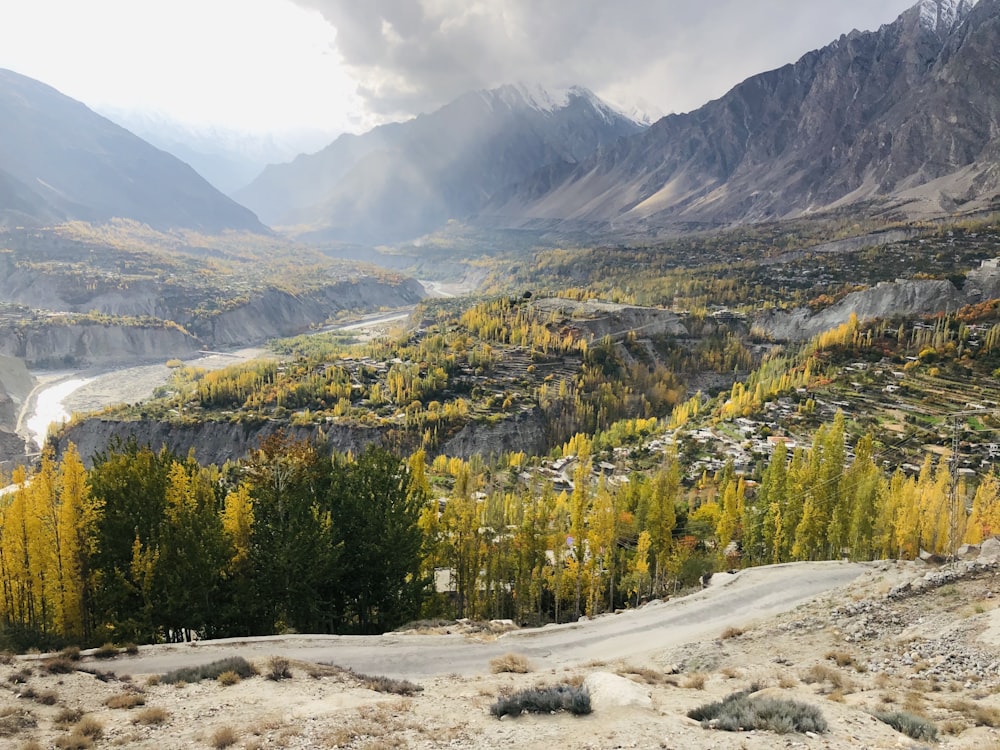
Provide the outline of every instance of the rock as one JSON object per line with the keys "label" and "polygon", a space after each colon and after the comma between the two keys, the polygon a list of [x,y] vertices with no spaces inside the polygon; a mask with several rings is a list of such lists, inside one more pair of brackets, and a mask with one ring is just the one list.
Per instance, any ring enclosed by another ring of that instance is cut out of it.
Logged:
{"label": "rock", "polygon": [[955,551],[955,555],[959,560],[974,559],[980,555],[980,549],[977,545],[963,544]]}
{"label": "rock", "polygon": [[996,537],[992,537],[981,542],[978,560],[980,562],[995,562],[1000,561],[1000,540]]}
{"label": "rock", "polygon": [[590,693],[592,707],[595,712],[610,708],[627,707],[634,707],[646,709],[652,709],[652,701],[649,691],[642,686],[630,680],[617,675],[605,672],[594,672],[587,676],[584,682],[584,686]]}

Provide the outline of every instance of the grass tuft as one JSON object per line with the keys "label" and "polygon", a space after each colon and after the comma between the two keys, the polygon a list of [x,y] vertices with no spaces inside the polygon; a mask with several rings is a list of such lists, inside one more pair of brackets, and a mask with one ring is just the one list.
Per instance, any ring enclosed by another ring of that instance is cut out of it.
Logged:
{"label": "grass tuft", "polygon": [[231,686],[237,684],[242,681],[242,678],[236,671],[228,670],[218,675],[217,680],[222,686]]}
{"label": "grass tuft", "polygon": [[590,714],[592,710],[589,692],[585,688],[566,685],[558,685],[553,687],[528,689],[509,696],[502,696],[490,707],[490,713],[498,719],[506,715],[518,716],[522,713],[554,713],[560,711],[566,711],[574,715]]}
{"label": "grass tuft", "polygon": [[210,740],[211,746],[220,750],[231,746],[237,743],[239,739],[238,734],[235,729],[229,726],[224,726],[215,730],[212,735]]}
{"label": "grass tuft", "polygon": [[725,640],[735,638],[743,635],[745,631],[739,627],[733,626],[727,626],[720,635],[720,640]]}
{"label": "grass tuft", "polygon": [[730,731],[768,730],[780,733],[799,732],[823,733],[827,731],[828,726],[819,709],[811,705],[787,699],[752,695],[750,690],[742,690],[731,694],[721,701],[705,704],[688,712],[688,717],[701,722],[704,727]]}
{"label": "grass tuft", "polygon": [[490,660],[490,668],[492,673],[511,673],[524,674],[532,671],[532,666],[526,657],[520,654],[512,653],[508,653]]}
{"label": "grass tuft", "polygon": [[157,707],[151,707],[142,711],[133,719],[133,723],[145,725],[158,725],[164,723],[169,717],[169,713],[164,709]]}
{"label": "grass tuft", "polygon": [[145,697],[140,694],[132,692],[128,692],[111,696],[104,701],[105,705],[111,709],[130,709],[139,706],[145,705]]}

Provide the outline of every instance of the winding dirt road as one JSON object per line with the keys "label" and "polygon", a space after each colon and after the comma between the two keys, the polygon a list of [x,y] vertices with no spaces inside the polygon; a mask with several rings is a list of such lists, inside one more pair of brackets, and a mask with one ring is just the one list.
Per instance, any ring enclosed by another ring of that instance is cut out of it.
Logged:
{"label": "winding dirt road", "polygon": [[697,594],[579,623],[511,632],[493,641],[479,642],[464,635],[412,635],[391,633],[380,636],[288,636],[248,639],[235,639],[143,647],[137,655],[112,661],[107,667],[120,674],[149,674],[202,664],[237,654],[258,661],[274,654],[315,663],[331,663],[365,673],[410,678],[452,674],[471,675],[487,673],[492,658],[512,651],[526,655],[539,669],[575,665],[597,660],[633,659],[719,635],[727,626],[745,627],[758,620],[780,614],[833,589],[850,583],[865,570],[864,565],[838,562],[788,564],[750,569],[719,581]]}

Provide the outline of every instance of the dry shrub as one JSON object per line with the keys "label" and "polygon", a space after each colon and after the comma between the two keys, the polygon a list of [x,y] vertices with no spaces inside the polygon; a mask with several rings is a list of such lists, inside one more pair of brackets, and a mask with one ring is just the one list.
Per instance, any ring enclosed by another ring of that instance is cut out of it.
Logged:
{"label": "dry shrub", "polygon": [[845,651],[831,651],[826,654],[825,658],[828,660],[833,661],[840,667],[853,666],[855,663],[855,659],[853,655]]}
{"label": "dry shrub", "polygon": [[648,684],[664,684],[667,680],[666,675],[658,671],[646,668],[627,665],[618,670],[619,676],[626,676],[638,681]]}
{"label": "dry shrub", "polygon": [[800,683],[794,676],[787,674],[782,674],[779,678],[778,683],[779,687],[786,689],[790,689],[795,687]]}
{"label": "dry shrub", "polygon": [[52,690],[44,690],[35,694],[33,698],[38,704],[53,706],[59,701],[58,693]]}
{"label": "dry shrub", "polygon": [[242,679],[238,673],[231,670],[229,670],[218,675],[217,681],[223,686],[231,686],[239,683]]}
{"label": "dry shrub", "polygon": [[37,726],[37,720],[31,711],[18,707],[6,707],[0,710],[0,737],[10,737]]}
{"label": "dry shrub", "polygon": [[960,700],[949,703],[947,707],[952,710],[962,714],[977,726],[984,726],[994,728],[1000,726],[1000,709],[991,706],[987,706],[966,700]]}
{"label": "dry shrub", "polygon": [[103,734],[103,724],[91,716],[84,716],[78,723],[74,729],[75,732],[94,739],[99,739]]}
{"label": "dry shrub", "polygon": [[58,750],[87,750],[93,746],[93,741],[90,737],[74,731],[73,733],[56,738],[55,745]]}
{"label": "dry shrub", "polygon": [[16,656],[13,652],[6,650],[2,650],[0,653],[0,665],[8,665],[12,664],[16,660]]}
{"label": "dry shrub", "polygon": [[111,643],[106,643],[93,651],[94,658],[101,659],[111,659],[116,658],[119,654],[119,649]]}
{"label": "dry shrub", "polygon": [[127,655],[134,655],[138,654],[139,650],[139,646],[133,642],[129,642],[124,645],[123,649]]}
{"label": "dry shrub", "polygon": [[532,667],[526,657],[520,654],[512,653],[508,653],[490,660],[491,673],[516,673],[520,674],[527,673],[532,671]]}
{"label": "dry shrub", "polygon": [[828,687],[821,690],[828,693],[835,690],[839,690],[846,693],[851,692],[854,688],[852,681],[845,675],[834,668],[825,664],[816,664],[806,671],[802,676],[802,680],[808,684],[821,684],[828,683]]}
{"label": "dry shrub", "polygon": [[690,689],[704,690],[707,680],[707,675],[703,673],[692,673],[682,682],[682,687]]}
{"label": "dry shrub", "polygon": [[80,720],[85,712],[78,708],[63,708],[56,716],[54,720],[57,725],[64,726],[68,726],[74,724]]}
{"label": "dry shrub", "polygon": [[130,709],[145,704],[145,698],[141,694],[130,692],[113,695],[106,699],[104,703],[108,708],[115,709]]}
{"label": "dry shrub", "polygon": [[744,634],[744,630],[735,626],[727,626],[720,635],[721,641],[738,637]]}
{"label": "dry shrub", "polygon": [[720,674],[721,674],[728,679],[735,679],[741,677],[742,673],[737,669],[733,667],[727,667],[720,670]]}
{"label": "dry shrub", "polygon": [[220,750],[231,746],[237,743],[239,739],[238,733],[231,726],[223,726],[214,731],[210,739],[211,746]]}
{"label": "dry shrub", "polygon": [[30,740],[20,746],[20,750],[44,750],[43,746],[39,742],[35,740]]}
{"label": "dry shrub", "polygon": [[41,669],[49,674],[67,674],[76,670],[75,660],[66,656],[60,655],[44,660],[41,664]]}
{"label": "dry shrub", "polygon": [[165,710],[159,707],[151,707],[142,711],[133,719],[133,723],[145,725],[158,725],[164,723],[169,717],[169,713]]}
{"label": "dry shrub", "polygon": [[688,717],[702,723],[703,727],[729,731],[769,730],[780,733],[795,732],[825,733],[829,727],[818,708],[810,705],[786,699],[752,695],[755,690],[751,689],[732,693],[721,701],[703,705],[688,712]]}
{"label": "dry shrub", "polygon": [[272,656],[268,663],[268,670],[266,675],[269,680],[278,681],[292,678],[290,661],[286,657],[278,656]]}
{"label": "dry shrub", "polygon": [[72,661],[79,661],[81,658],[81,649],[77,646],[68,646],[60,651],[59,656],[63,657]]}

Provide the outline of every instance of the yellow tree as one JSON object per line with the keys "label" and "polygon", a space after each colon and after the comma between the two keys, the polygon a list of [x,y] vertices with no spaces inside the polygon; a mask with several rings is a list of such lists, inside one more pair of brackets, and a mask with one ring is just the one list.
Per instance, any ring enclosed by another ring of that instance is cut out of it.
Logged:
{"label": "yellow tree", "polygon": [[970,544],[978,544],[988,537],[1000,533],[1000,479],[992,468],[981,482],[974,497],[971,514],[968,520],[964,541]]}
{"label": "yellow tree", "polygon": [[57,624],[65,638],[85,638],[90,634],[87,619],[88,563],[90,557],[96,550],[96,529],[101,513],[101,505],[92,496],[89,489],[86,470],[75,445],[70,443],[60,462],[58,474],[59,507],[55,524],[58,586]]}

